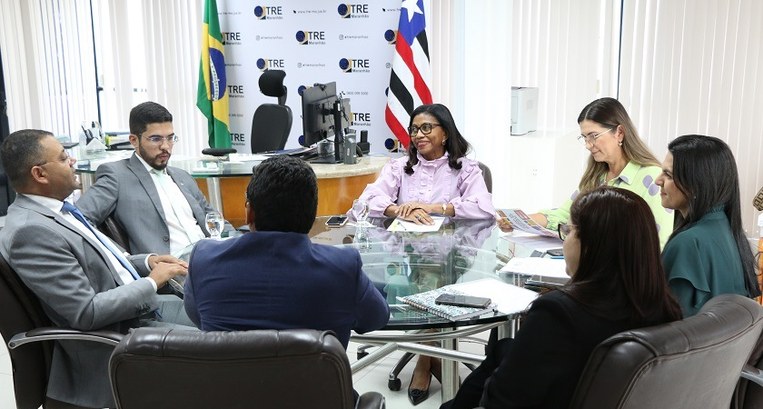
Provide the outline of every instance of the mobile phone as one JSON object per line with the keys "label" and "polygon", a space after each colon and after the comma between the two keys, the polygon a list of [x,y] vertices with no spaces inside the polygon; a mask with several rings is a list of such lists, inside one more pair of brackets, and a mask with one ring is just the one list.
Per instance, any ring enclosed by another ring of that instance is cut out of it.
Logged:
{"label": "mobile phone", "polygon": [[546,250],[546,253],[553,258],[563,258],[564,254],[563,255],[563,250],[560,248],[556,248],[558,249],[552,249]]}
{"label": "mobile phone", "polygon": [[332,216],[326,221],[325,225],[329,227],[340,227],[345,225],[349,217],[345,216]]}
{"label": "mobile phone", "polygon": [[491,302],[490,298],[445,293],[438,296],[435,301],[436,304],[452,305],[457,306],[479,308],[487,308]]}

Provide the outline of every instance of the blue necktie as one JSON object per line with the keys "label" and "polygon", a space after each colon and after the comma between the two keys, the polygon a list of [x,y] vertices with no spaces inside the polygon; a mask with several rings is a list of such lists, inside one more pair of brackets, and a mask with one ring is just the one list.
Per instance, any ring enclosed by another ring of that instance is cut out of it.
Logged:
{"label": "blue necktie", "polygon": [[64,201],[64,204],[62,208],[63,211],[67,211],[88,228],[94,235],[115,257],[120,263],[132,276],[136,280],[140,278],[137,272],[128,260],[112,245],[108,239],[102,239],[100,234],[94,229],[76,206],[68,202]]}

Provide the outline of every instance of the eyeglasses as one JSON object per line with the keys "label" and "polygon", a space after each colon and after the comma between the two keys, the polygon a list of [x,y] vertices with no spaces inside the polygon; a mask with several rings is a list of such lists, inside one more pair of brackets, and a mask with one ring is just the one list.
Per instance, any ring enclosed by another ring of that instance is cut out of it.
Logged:
{"label": "eyeglasses", "polygon": [[581,144],[585,145],[589,144],[593,145],[599,137],[617,128],[616,126],[595,134],[583,135],[582,134],[577,137],[577,140],[581,142]]}
{"label": "eyeglasses", "polygon": [[67,165],[75,158],[73,158],[67,154],[69,153],[64,153],[64,156],[54,160],[45,161],[34,165],[35,166],[43,166],[49,163],[53,162],[66,163]]}
{"label": "eyeglasses", "polygon": [[144,138],[148,141],[153,144],[160,145],[166,141],[170,145],[177,143],[179,139],[176,133],[168,136],[154,135],[148,136]]}
{"label": "eyeglasses", "polygon": [[411,137],[415,137],[420,130],[423,135],[429,135],[435,127],[440,126],[440,124],[434,123],[424,123],[419,126],[414,125],[408,126],[408,132]]}
{"label": "eyeglasses", "polygon": [[570,224],[560,223],[558,225],[558,232],[559,238],[563,241],[566,239],[572,230],[572,226],[574,226]]}

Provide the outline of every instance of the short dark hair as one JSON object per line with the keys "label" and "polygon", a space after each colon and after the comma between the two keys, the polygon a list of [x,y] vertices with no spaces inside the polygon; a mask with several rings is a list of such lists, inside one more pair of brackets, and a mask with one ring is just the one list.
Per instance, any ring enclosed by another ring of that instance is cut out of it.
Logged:
{"label": "short dark hair", "polygon": [[644,199],[632,192],[614,187],[603,186],[578,196],[572,205],[570,221],[574,226],[580,245],[580,255],[578,268],[564,291],[594,313],[618,315],[639,326],[650,325],[681,318],[680,308],[669,289],[661,260],[658,232],[653,214]]}
{"label": "short dark hair", "polygon": [[714,207],[721,206],[728,220],[739,251],[745,275],[746,288],[752,297],[760,296],[761,292],[757,282],[754,258],[742,226],[740,192],[738,172],[734,156],[727,144],[719,138],[701,135],[692,134],[680,136],[669,143],[668,149],[673,157],[673,180],[676,186],[685,196],[688,203],[687,212],[685,216],[679,212],[675,212],[674,230],[669,240],[679,233],[689,228]]}
{"label": "short dark hair", "polygon": [[307,234],[310,230],[316,217],[318,197],[317,179],[313,170],[304,160],[287,156],[277,156],[265,160],[253,168],[253,174],[247,189],[247,200],[254,213],[254,226],[257,231],[270,231],[293,232]]}
{"label": "short dark hair", "polygon": [[54,135],[47,131],[34,129],[26,129],[11,133],[5,140],[0,151],[0,157],[12,188],[18,190],[28,182],[31,168],[39,163],[43,158],[42,147],[40,142],[43,138]]}
{"label": "short dark hair", "polygon": [[130,133],[139,136],[144,132],[145,132],[149,124],[158,123],[172,122],[173,118],[172,114],[163,106],[155,102],[147,101],[136,106],[130,111],[129,122]]}
{"label": "short dark hair", "polygon": [[[458,160],[466,155],[471,145],[465,139],[456,127],[455,121],[449,109],[444,104],[431,104],[429,105],[422,105],[413,110],[410,116],[409,123],[409,128],[413,123],[414,118],[418,115],[424,113],[434,116],[440,124],[447,137],[445,144],[445,149],[448,153],[449,166],[454,169],[461,170],[461,165]],[[405,167],[405,174],[413,174],[413,166],[418,163],[417,150],[414,143],[411,142],[408,149],[408,160]]]}

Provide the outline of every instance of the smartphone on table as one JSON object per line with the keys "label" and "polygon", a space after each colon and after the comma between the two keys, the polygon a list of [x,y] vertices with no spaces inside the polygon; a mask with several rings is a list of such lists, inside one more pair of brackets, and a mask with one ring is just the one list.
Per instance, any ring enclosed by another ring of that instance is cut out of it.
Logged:
{"label": "smartphone on table", "polygon": [[348,216],[332,216],[326,221],[325,225],[329,227],[340,227],[344,226],[347,222],[348,218]]}
{"label": "smartphone on table", "polygon": [[465,295],[444,293],[440,295],[435,299],[435,303],[438,304],[477,308],[487,308],[491,302],[491,298],[473,296]]}

